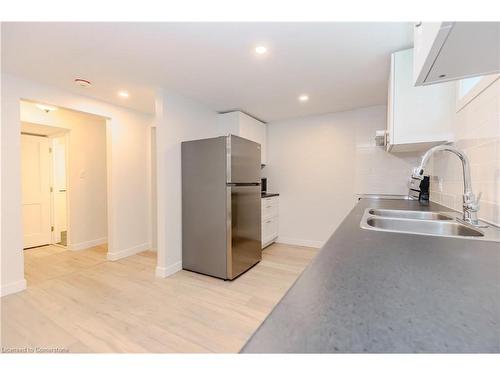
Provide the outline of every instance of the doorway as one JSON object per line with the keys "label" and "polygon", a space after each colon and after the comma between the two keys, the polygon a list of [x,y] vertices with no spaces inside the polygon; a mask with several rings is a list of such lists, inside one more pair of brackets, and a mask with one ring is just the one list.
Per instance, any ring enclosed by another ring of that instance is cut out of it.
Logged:
{"label": "doorway", "polygon": [[21,100],[21,142],[23,245],[24,249],[50,245],[51,253],[59,253],[54,246],[73,251],[85,250],[98,246],[102,249],[107,247],[107,147],[106,118],[67,109],[48,106],[39,106],[35,103]]}
{"label": "doorway", "polygon": [[44,245],[51,243],[51,203],[50,180],[50,143],[47,136],[28,133],[24,132],[21,136],[22,178],[22,198],[23,236],[23,246],[25,249]]}
{"label": "doorway", "polygon": [[68,134],[61,134],[51,138],[51,158],[52,171],[51,192],[52,234],[51,243],[67,247],[68,242],[68,215],[67,178],[68,174],[67,169],[67,146]]}
{"label": "doorway", "polygon": [[37,124],[22,122],[21,129],[22,202],[23,232],[23,248],[32,248],[52,244],[66,247],[68,243],[68,198],[67,194],[68,176],[68,156],[67,149],[69,130]]}
{"label": "doorway", "polygon": [[[67,198],[67,134],[63,134],[51,136],[49,135],[30,133],[24,130],[21,134],[22,180],[22,212],[24,233],[23,238],[23,248],[29,248],[52,244],[67,246],[67,238],[68,224],[67,209],[68,205]],[[22,127],[26,130],[27,124]],[[44,132],[50,134],[50,130]]]}

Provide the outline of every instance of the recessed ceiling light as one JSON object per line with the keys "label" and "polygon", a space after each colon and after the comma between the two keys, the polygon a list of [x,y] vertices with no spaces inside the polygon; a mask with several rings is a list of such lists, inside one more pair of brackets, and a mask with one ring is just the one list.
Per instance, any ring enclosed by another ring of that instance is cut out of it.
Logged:
{"label": "recessed ceiling light", "polygon": [[118,92],[118,96],[119,96],[123,98],[127,98],[129,97],[129,93],[125,91],[120,91]]}
{"label": "recessed ceiling light", "polygon": [[84,79],[78,78],[77,78],[74,80],[75,84],[76,84],[81,87],[87,88],[92,86],[92,83],[89,81]]}
{"label": "recessed ceiling light", "polygon": [[309,100],[309,96],[305,94],[303,94],[299,96],[298,99],[301,102],[307,102]]}
{"label": "recessed ceiling light", "polygon": [[267,53],[267,48],[264,46],[260,45],[255,48],[255,52],[260,55],[262,55],[266,53]]}
{"label": "recessed ceiling light", "polygon": [[40,104],[36,104],[36,107],[43,111],[47,113],[49,113],[53,111],[57,110],[57,107],[50,106],[48,105]]}

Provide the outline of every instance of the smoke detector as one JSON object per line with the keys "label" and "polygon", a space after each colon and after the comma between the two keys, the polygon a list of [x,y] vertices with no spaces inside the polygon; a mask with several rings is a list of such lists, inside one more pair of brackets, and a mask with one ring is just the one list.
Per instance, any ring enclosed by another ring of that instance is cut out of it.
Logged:
{"label": "smoke detector", "polygon": [[78,78],[77,78],[73,81],[79,86],[85,88],[91,87],[92,85],[93,84],[89,81],[84,79]]}

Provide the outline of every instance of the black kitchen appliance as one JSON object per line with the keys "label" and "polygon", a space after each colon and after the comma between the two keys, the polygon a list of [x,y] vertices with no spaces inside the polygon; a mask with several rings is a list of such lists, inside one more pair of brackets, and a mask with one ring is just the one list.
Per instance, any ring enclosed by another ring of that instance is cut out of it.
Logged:
{"label": "black kitchen appliance", "polygon": [[261,178],[261,191],[262,193],[266,193],[267,191],[267,178]]}

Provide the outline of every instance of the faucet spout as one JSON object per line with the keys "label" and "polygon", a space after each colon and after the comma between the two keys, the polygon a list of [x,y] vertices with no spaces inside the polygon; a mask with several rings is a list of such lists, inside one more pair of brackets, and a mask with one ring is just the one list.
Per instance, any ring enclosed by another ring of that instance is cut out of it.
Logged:
{"label": "faucet spout", "polygon": [[434,153],[440,151],[446,151],[450,152],[454,154],[461,160],[462,164],[463,173],[464,193],[465,194],[467,193],[472,194],[472,189],[470,167],[470,163],[468,158],[466,154],[462,151],[455,147],[451,145],[438,145],[428,150],[424,155],[418,168],[419,173],[422,174],[424,170],[427,165],[429,160]]}
{"label": "faucet spout", "polygon": [[463,199],[463,221],[474,226],[481,226],[477,218],[477,213],[479,210],[479,198],[476,198],[472,190],[472,186],[469,159],[465,153],[452,145],[438,145],[428,150],[423,156],[419,167],[414,170],[414,174],[418,177],[423,175],[429,160],[435,152],[445,151],[450,152],[458,157],[462,163],[463,179],[464,188]]}

